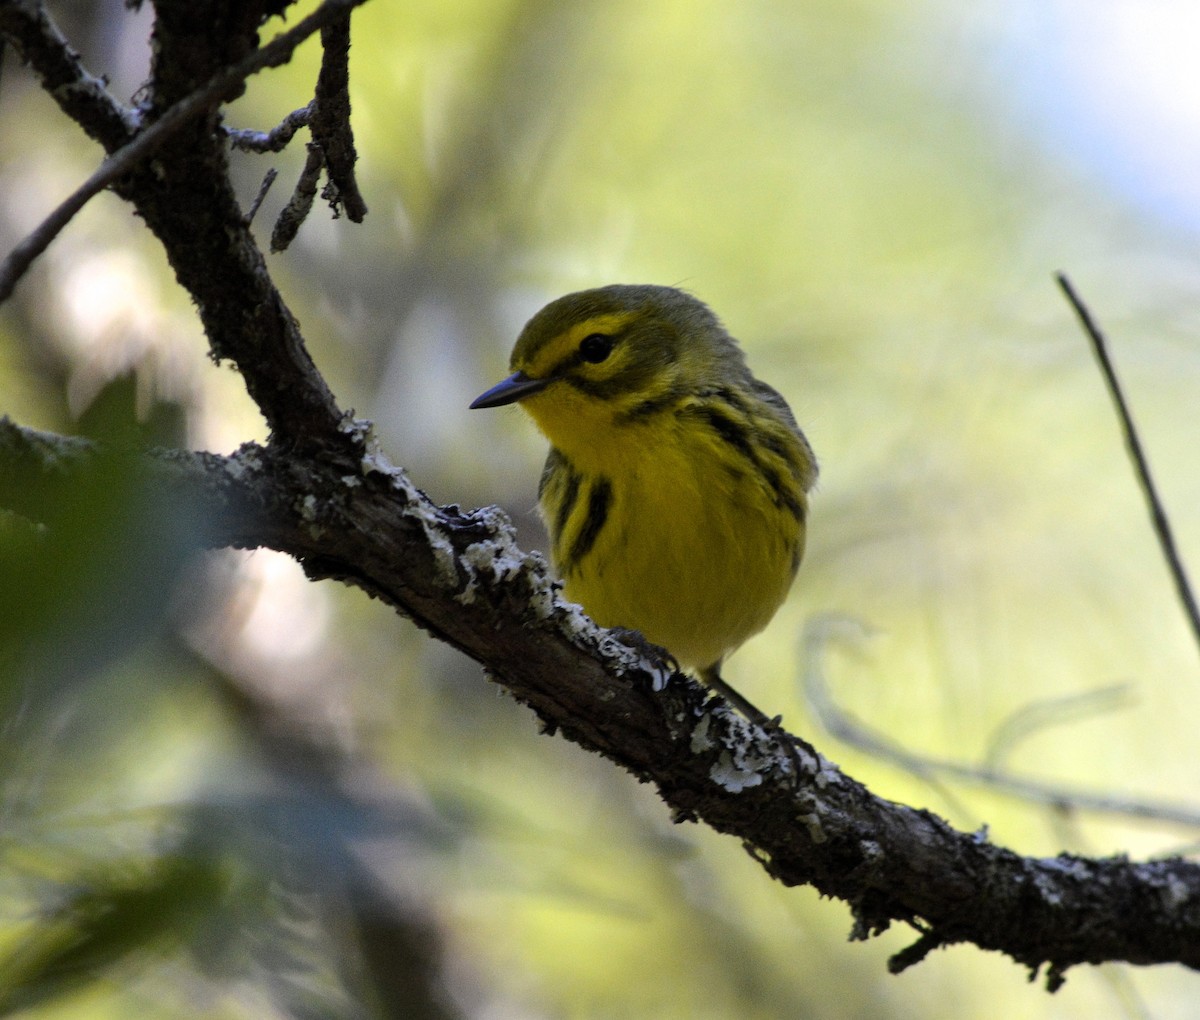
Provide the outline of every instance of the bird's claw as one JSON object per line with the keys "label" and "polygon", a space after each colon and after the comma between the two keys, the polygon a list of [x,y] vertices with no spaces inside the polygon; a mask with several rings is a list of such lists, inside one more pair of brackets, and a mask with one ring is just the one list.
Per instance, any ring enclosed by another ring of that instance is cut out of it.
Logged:
{"label": "bird's claw", "polygon": [[647,659],[655,663],[655,668],[652,675],[652,691],[659,692],[664,690],[671,675],[681,670],[678,660],[666,649],[649,641],[641,632],[634,629],[622,627],[612,627],[610,632],[624,643],[634,648]]}

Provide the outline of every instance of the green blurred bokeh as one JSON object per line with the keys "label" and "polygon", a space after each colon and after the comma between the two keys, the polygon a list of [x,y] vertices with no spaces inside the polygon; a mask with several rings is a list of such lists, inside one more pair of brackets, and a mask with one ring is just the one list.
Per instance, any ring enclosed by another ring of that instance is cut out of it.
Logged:
{"label": "green blurred bokeh", "polygon": [[[1086,68],[1107,67],[1100,27],[1130,4],[947,3],[632,2],[393,4],[373,0],[353,15],[352,100],[368,222],[358,227],[316,209],[292,250],[268,262],[342,404],[375,421],[384,447],[436,500],[507,506],[527,546],[543,542],[533,505],[543,445],[519,411],[467,412],[467,402],[499,377],[523,320],[558,293],[614,281],[680,284],[710,303],[747,349],[755,372],[785,393],[823,462],[806,560],[793,596],[767,632],[732,659],[728,678],[881,795],[933,809],[1022,853],[1163,854],[1188,846],[1195,833],[1045,809],[968,787],[936,788],[822,734],[804,700],[798,642],[806,621],[828,612],[859,619],[875,637],[826,664],[839,703],[913,751],[978,762],[1004,720],[1027,704],[1127,682],[1123,708],[1037,731],[1006,759],[1018,774],[1131,799],[1194,799],[1200,690],[1196,658],[1083,336],[1051,278],[1066,269],[1107,329],[1185,555],[1200,556],[1200,481],[1191,421],[1200,383],[1194,213],[1167,204],[1118,159],[1122,108],[1110,107],[1086,132]],[[0,944],[35,1016],[371,1016],[361,927],[363,871],[384,891],[369,908],[412,914],[440,939],[446,992],[469,1017],[1193,1017],[1197,979],[1177,968],[1076,970],[1053,998],[1006,959],[957,946],[894,978],[885,960],[915,937],[897,928],[868,944],[848,943],[848,908],[772,884],[736,843],[695,826],[672,826],[653,792],[537,726],[466,661],[356,592],[307,584],[295,565],[268,553],[196,555],[183,526],[141,557],[103,557],[121,520],[184,511],[143,506],[136,480],[119,473],[82,501],[65,550],[43,571],[20,522],[6,522],[6,595],[39,613],[5,632],[5,732]],[[102,195],[71,225],[0,312],[0,414],[64,433],[112,382],[134,374],[133,414],[175,406],[193,447],[227,451],[264,431],[235,374],[208,362],[198,324],[151,237],[115,198]],[[9,57],[0,92],[0,239],[11,248],[100,158]],[[137,18],[113,2],[57,11],[88,66],[126,99],[145,75],[149,6]],[[265,129],[310,98],[318,52],[311,42],[288,67],[255,78],[228,123]],[[356,777],[328,787],[263,736],[262,705],[309,724]],[[115,964],[93,951],[95,896],[122,918],[133,888],[164,921]],[[281,156],[232,158],[247,205],[269,165],[281,172],[256,221],[263,244],[303,156],[300,144]],[[207,891],[199,906],[173,894],[180,885]]]}

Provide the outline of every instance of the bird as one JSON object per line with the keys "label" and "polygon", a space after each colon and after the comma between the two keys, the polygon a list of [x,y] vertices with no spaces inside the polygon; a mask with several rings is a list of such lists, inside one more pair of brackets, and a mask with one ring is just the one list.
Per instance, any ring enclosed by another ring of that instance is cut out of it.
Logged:
{"label": "bird", "polygon": [[707,304],[679,288],[655,285],[615,284],[568,294],[548,303],[526,323],[511,352],[509,376],[474,399],[471,409],[519,404],[551,445],[539,483],[539,507],[549,535],[551,560],[568,600],[578,603],[597,624],[639,634],[759,723],[775,723],[720,677],[726,656],[767,625],[789,593],[804,553],[809,495],[819,472],[813,451],[782,395],[751,373],[741,348]]}

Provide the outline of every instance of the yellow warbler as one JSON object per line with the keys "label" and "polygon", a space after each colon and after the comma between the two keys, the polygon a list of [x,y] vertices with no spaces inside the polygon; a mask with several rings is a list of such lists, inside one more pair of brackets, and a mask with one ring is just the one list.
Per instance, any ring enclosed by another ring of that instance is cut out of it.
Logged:
{"label": "yellow warbler", "polygon": [[579,603],[599,625],[638,630],[761,722],[765,717],[719,678],[721,660],[767,624],[787,595],[803,554],[808,492],[818,474],[813,452],[781,395],[751,374],[740,348],[705,303],[678,289],[647,285],[614,285],[567,295],[548,304],[527,323],[511,354],[512,375],[474,400],[472,409],[519,402],[551,444],[539,490],[540,508],[552,541],[552,559],[568,598]]}

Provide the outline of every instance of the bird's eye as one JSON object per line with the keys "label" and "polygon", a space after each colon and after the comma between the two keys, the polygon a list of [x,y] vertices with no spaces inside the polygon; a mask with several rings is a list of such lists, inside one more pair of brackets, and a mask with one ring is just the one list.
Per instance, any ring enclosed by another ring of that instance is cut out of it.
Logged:
{"label": "bird's eye", "polygon": [[601,333],[594,333],[585,337],[581,342],[579,348],[580,355],[585,362],[598,363],[604,361],[612,351],[614,341],[612,337]]}

